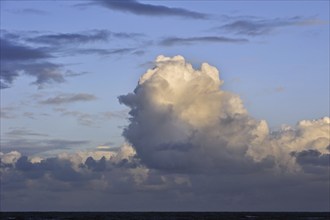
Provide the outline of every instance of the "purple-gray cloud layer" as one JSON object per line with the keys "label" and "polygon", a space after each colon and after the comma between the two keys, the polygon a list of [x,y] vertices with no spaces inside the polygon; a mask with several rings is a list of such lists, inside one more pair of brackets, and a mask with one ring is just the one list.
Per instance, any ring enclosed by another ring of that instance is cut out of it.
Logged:
{"label": "purple-gray cloud layer", "polygon": [[[67,77],[72,76],[78,76],[85,73],[76,73],[71,70],[65,69],[65,65],[54,62],[51,60],[60,56],[84,55],[95,54],[100,56],[119,55],[127,54],[134,55],[144,54],[144,51],[138,48],[129,48],[125,47],[121,48],[104,49],[96,48],[85,48],[84,46],[94,42],[101,42],[105,43],[114,38],[122,40],[129,40],[138,41],[145,35],[137,33],[114,32],[107,30],[92,30],[74,33],[56,33],[30,32],[9,32],[5,30],[1,30],[1,84],[1,89],[9,88],[13,83],[16,78],[23,74],[31,76],[36,79],[32,84],[36,85],[41,88],[48,84],[61,83],[65,82]],[[73,44],[78,46],[72,47]]]}

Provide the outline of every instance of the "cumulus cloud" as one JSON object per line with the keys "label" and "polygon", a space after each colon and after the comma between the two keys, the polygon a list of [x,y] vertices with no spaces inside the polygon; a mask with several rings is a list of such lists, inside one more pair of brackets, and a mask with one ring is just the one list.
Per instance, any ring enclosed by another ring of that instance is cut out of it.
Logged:
{"label": "cumulus cloud", "polygon": [[[0,168],[2,184],[2,210],[49,210],[49,206],[54,210],[95,210],[103,211],[110,210],[134,210],[138,211],[157,210],[169,211],[178,210],[205,210],[209,211],[222,210],[293,210],[327,210],[328,195],[327,197],[328,181],[326,174],[313,172],[309,176],[302,173],[293,175],[278,175],[267,170],[254,173],[243,173],[239,175],[220,171],[212,174],[206,172],[192,175],[175,171],[171,172],[164,172],[158,169],[152,169],[142,164],[133,147],[125,143],[121,148],[108,151],[93,150],[89,151],[80,151],[73,153],[62,153],[56,156],[43,158],[34,156],[26,157],[17,152],[10,152],[6,154],[0,154],[1,160]],[[311,199],[300,199],[302,195]],[[319,158],[320,154],[311,153],[315,156]],[[303,162],[307,164],[315,163],[313,162]],[[45,200],[39,198],[50,198]]]}
{"label": "cumulus cloud", "polygon": [[0,152],[1,165],[2,164],[8,164],[12,165],[16,163],[19,158],[21,157],[21,153],[20,153],[17,151],[12,151],[8,153],[4,153]]}
{"label": "cumulus cloud", "polygon": [[219,73],[216,68],[206,63],[202,64],[200,69],[196,70],[180,56],[170,57],[159,56],[156,61],[156,66],[148,71],[140,78],[139,83],[133,93],[119,97],[119,101],[130,108],[130,123],[123,133],[124,137],[133,145],[142,161],[149,167],[168,170],[195,171],[230,170],[230,172],[243,172],[272,167],[288,169],[293,171],[299,169],[291,152],[314,149],[326,154],[326,148],[329,144],[329,117],[314,121],[302,121],[294,128],[280,131],[275,134],[270,133],[266,120],[257,120],[250,116],[245,108],[239,96],[220,89],[223,82],[219,77]]}
{"label": "cumulus cloud", "polygon": [[316,151],[323,155],[330,153],[328,147],[330,143],[330,117],[325,117],[318,120],[303,120],[298,123],[295,128],[286,127],[279,131],[273,133],[264,139],[262,144],[251,146],[248,151],[247,154],[253,157],[257,162],[269,156],[274,157],[276,161],[278,166],[284,166],[284,169],[288,167],[293,169],[297,169],[295,157],[292,157],[291,153],[296,152],[312,151]]}

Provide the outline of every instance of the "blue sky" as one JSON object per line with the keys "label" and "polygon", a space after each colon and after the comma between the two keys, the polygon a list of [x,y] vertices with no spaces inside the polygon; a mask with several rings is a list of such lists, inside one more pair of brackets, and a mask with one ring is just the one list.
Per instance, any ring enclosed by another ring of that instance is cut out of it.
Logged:
{"label": "blue sky", "polygon": [[156,57],[160,55],[171,57],[181,55],[197,70],[204,61],[220,70],[220,78],[225,81],[221,89],[239,95],[250,116],[257,120],[266,120],[271,131],[277,131],[284,125],[294,126],[298,121],[318,119],[329,115],[329,1],[323,1],[126,1],[1,1],[1,152],[17,151],[27,156],[53,156],[60,153],[92,150],[101,145],[118,148],[125,142],[135,142],[122,135],[123,129],[129,125],[129,103],[120,104],[117,97],[133,92],[141,75],[154,66]]}

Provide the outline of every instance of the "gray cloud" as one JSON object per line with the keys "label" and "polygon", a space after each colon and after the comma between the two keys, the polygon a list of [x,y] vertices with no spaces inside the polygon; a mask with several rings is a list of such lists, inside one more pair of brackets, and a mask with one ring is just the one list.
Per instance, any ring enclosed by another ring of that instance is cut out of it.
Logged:
{"label": "gray cloud", "polygon": [[35,15],[47,15],[48,13],[47,11],[31,8],[24,8],[26,9],[14,10],[5,10],[8,12],[15,14],[20,14]]}
{"label": "gray cloud", "polygon": [[[0,155],[0,168],[2,172],[2,210],[49,210],[51,206],[55,210],[96,211],[108,211],[110,203],[112,211],[126,210],[129,206],[130,211],[148,211],[152,210],[165,211],[180,211],[184,210],[207,211],[239,211],[244,210],[273,211],[328,211],[328,179],[322,179],[314,180],[320,175],[314,173],[307,175],[299,173],[292,176],[284,173],[275,173],[269,170],[258,172],[229,175],[221,172],[210,174],[197,174],[191,175],[184,173],[168,172],[147,168],[141,164],[129,147],[122,147],[116,151],[110,152],[102,152],[98,151],[74,153],[44,158],[38,158],[22,156],[17,152]],[[40,200],[39,193],[45,198],[53,198],[45,200]],[[307,195],[309,199],[304,199]]]}
{"label": "gray cloud", "polygon": [[113,38],[131,40],[135,40],[139,39],[145,35],[138,33],[115,32],[107,30],[89,30],[84,32],[72,33],[56,33],[52,34],[40,33],[38,35],[24,38],[27,42],[31,42],[39,44],[45,44],[55,46],[63,46],[67,45],[69,46],[73,44],[84,44],[96,42],[106,42]]}
{"label": "gray cloud", "polygon": [[131,0],[115,1],[99,0],[101,1],[97,1],[97,3],[107,8],[120,11],[127,12],[138,15],[153,16],[173,16],[186,18],[199,19],[206,19],[210,16],[209,15],[202,13],[192,11],[181,8],[173,8],[165,6],[148,4],[137,2],[139,1]]}
{"label": "gray cloud", "polygon": [[100,124],[113,119],[115,118],[126,119],[128,115],[126,110],[116,111],[100,112],[96,114],[93,114],[75,110],[73,111],[68,109],[62,108],[55,108],[54,111],[58,112],[63,116],[67,116],[75,118],[80,125],[87,126],[96,127]]}
{"label": "gray cloud", "polygon": [[36,60],[33,60],[25,62],[18,61],[12,62],[1,62],[2,66],[1,67],[1,84],[2,88],[9,88],[15,79],[20,76],[21,70],[23,74],[29,75],[35,77],[36,79],[32,84],[36,85],[40,88],[43,88],[47,84],[57,83],[61,83],[65,82],[65,77],[63,73],[63,65],[53,63],[45,61],[44,62],[40,62]]}
{"label": "gray cloud", "polygon": [[88,43],[98,41],[107,41],[109,37],[109,32],[108,32],[104,30],[94,30],[96,31],[92,31],[83,33],[68,33],[50,34],[46,34],[27,39],[28,41],[36,43],[40,43],[54,45],[68,44],[83,43]]}
{"label": "gray cloud", "polygon": [[166,46],[181,45],[187,45],[195,43],[246,43],[249,41],[246,39],[241,39],[224,37],[214,36],[204,36],[202,37],[192,37],[184,38],[174,37],[170,37],[166,38],[161,41],[160,40],[160,45]]}
{"label": "gray cloud", "polygon": [[0,38],[1,50],[1,60],[4,61],[22,61],[39,59],[43,59],[51,57],[51,55],[46,51],[42,48],[33,48],[28,46],[22,45],[17,44],[6,39]]}
{"label": "gray cloud", "polygon": [[15,109],[16,108],[10,107],[3,107],[1,108],[0,109],[0,118],[5,119],[11,119],[16,118]]}
{"label": "gray cloud", "polygon": [[297,161],[299,164],[305,166],[303,165],[322,166],[327,167],[329,166],[330,158],[330,154],[323,154],[317,150],[311,149],[310,150],[306,150],[299,152],[294,152],[293,155],[294,156],[296,157]]}
{"label": "gray cloud", "polygon": [[17,137],[26,136],[35,136],[44,137],[48,136],[47,134],[39,133],[28,130],[24,128],[16,128],[14,129],[13,129],[5,133],[6,135],[13,136],[19,136]]}
{"label": "gray cloud", "polygon": [[28,136],[14,137],[10,137],[2,138],[1,143],[1,151],[6,152],[17,150],[25,155],[30,155],[39,154],[45,152],[49,152],[59,150],[68,150],[75,147],[84,146],[88,145],[90,141],[82,140],[70,140],[42,138],[42,136],[38,136],[41,138],[36,139],[35,134],[33,138]]}
{"label": "gray cloud", "polygon": [[[10,88],[16,78],[23,74],[30,75],[37,79],[31,83],[41,88],[48,84],[61,83],[66,82],[66,77],[79,76],[85,73],[75,73],[74,71],[64,69],[65,65],[52,62],[51,59],[61,56],[88,54],[95,54],[103,56],[110,55],[116,55],[129,54],[134,55],[143,53],[143,51],[133,48],[100,49],[94,48],[82,48],[72,47],[73,44],[87,44],[95,42],[105,42],[112,38],[131,40],[138,41],[144,34],[135,33],[113,32],[106,30],[92,30],[76,33],[59,33],[51,34],[43,32],[34,31],[18,32],[10,32],[5,30],[1,30],[1,70],[0,83],[1,89]],[[33,45],[40,45],[44,47],[30,46]]]}
{"label": "gray cloud", "polygon": [[41,89],[45,84],[56,83],[61,83],[65,81],[63,74],[61,71],[62,65],[57,64],[46,61],[48,60],[46,59],[52,57],[48,51],[42,48],[33,48],[28,46],[22,45],[17,44],[6,39],[1,39],[1,89],[8,88],[19,75],[22,70],[24,74],[33,76],[37,79],[32,84],[38,85]]}
{"label": "gray cloud", "polygon": [[134,48],[128,48],[110,49],[99,49],[94,48],[90,49],[78,49],[74,51],[73,50],[73,54],[87,54],[85,55],[92,54],[96,54],[102,56],[115,55],[130,54],[134,54],[136,49]]}
{"label": "gray cloud", "polygon": [[61,94],[55,97],[46,99],[46,100],[41,101],[38,103],[43,104],[56,105],[72,103],[77,102],[81,102],[92,101],[96,99],[96,98],[94,95],[85,93],[76,93],[74,94]]}
{"label": "gray cloud", "polygon": [[279,18],[269,19],[255,18],[237,19],[217,28],[220,30],[224,30],[235,34],[242,35],[258,36],[259,35],[266,35],[271,33],[277,29],[285,27],[294,26],[298,27],[301,26],[311,26],[323,24],[326,22],[315,19],[307,18],[297,16],[289,18]]}
{"label": "gray cloud", "polygon": [[62,83],[65,82],[65,77],[64,77],[62,69],[63,65],[53,63],[49,62],[45,62],[41,63],[35,63],[23,65],[21,67],[24,71],[27,74],[36,77],[36,81],[33,82],[33,84],[38,85],[40,89],[41,88],[46,84],[58,83]]}
{"label": "gray cloud", "polygon": [[76,119],[80,125],[87,126],[96,126],[98,121],[99,121],[99,116],[95,114],[91,114],[79,111],[73,111],[62,108],[56,108],[55,111],[60,112],[62,116],[71,116],[75,118],[77,118]]}

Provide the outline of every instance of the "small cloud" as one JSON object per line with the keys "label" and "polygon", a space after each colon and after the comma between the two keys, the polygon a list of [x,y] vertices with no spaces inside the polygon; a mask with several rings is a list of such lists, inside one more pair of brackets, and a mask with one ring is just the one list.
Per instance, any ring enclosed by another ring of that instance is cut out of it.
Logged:
{"label": "small cloud", "polygon": [[13,129],[10,131],[5,133],[6,135],[14,137],[12,136],[35,136],[44,137],[49,136],[49,135],[41,133],[33,132],[24,128],[15,128],[17,129]]}
{"label": "small cloud", "polygon": [[81,32],[67,33],[44,33],[40,32],[35,36],[25,37],[24,39],[29,42],[40,44],[45,44],[53,46],[63,46],[75,44],[85,44],[97,42],[106,42],[111,38],[135,40],[139,39],[145,35],[139,33],[119,32],[114,32],[107,30],[102,29],[100,30],[89,30]]}
{"label": "small cloud", "polygon": [[239,38],[233,38],[214,36],[204,36],[202,37],[190,37],[186,38],[174,37],[169,37],[162,40],[159,44],[163,46],[183,45],[187,45],[195,43],[245,43],[250,42],[246,39]]}
{"label": "small cloud", "polygon": [[12,119],[16,118],[16,116],[14,112],[15,112],[15,108],[11,107],[2,107],[0,110],[0,118],[5,119]]}
{"label": "small cloud", "polygon": [[80,125],[87,126],[95,126],[99,120],[99,119],[98,115],[94,114],[91,114],[79,111],[72,111],[62,108],[56,108],[55,111],[60,112],[62,116],[71,116],[77,119],[77,120]]}
{"label": "small cloud", "polygon": [[32,112],[25,112],[24,111],[23,116],[31,119],[35,119],[35,114]]}
{"label": "small cloud", "polygon": [[275,92],[280,93],[285,91],[285,88],[282,86],[278,86],[280,87],[276,87],[275,90],[274,88]]}
{"label": "small cloud", "polygon": [[[32,134],[35,132],[27,131],[26,134],[22,133],[23,136],[12,136],[11,138],[5,139],[1,141],[1,150],[4,151],[18,150],[25,155],[30,155],[41,154],[45,152],[57,151],[60,150],[67,150],[76,147],[80,147],[88,145],[90,142],[86,140],[76,140],[54,139],[48,139],[46,135],[42,134],[35,133],[35,135]],[[31,133],[30,135],[27,133]],[[38,137],[38,139],[35,138]]]}
{"label": "small cloud", "polygon": [[53,45],[74,44],[79,44],[92,42],[101,41],[107,41],[110,35],[109,31],[103,30],[96,30],[92,31],[88,31],[81,33],[66,33],[46,34],[34,37],[28,38],[27,41],[35,43],[39,43]]}
{"label": "small cloud", "polygon": [[49,12],[42,10],[30,8],[24,8],[26,9],[12,10],[6,10],[6,11],[14,14],[18,14],[33,15],[45,15],[49,14]]}
{"label": "small cloud", "polygon": [[102,145],[96,147],[98,148],[96,149],[101,150],[108,150],[112,148],[113,147]]}
{"label": "small cloud", "polygon": [[89,49],[78,49],[74,51],[71,52],[74,54],[83,54],[87,55],[92,54],[96,54],[101,56],[116,55],[116,54],[119,55],[131,53],[135,53],[133,52],[137,49],[133,48],[126,48],[108,49],[99,49],[91,48]]}
{"label": "small cloud", "polygon": [[61,94],[55,97],[46,99],[46,100],[38,102],[41,104],[56,105],[72,103],[77,102],[81,102],[92,101],[96,99],[96,97],[95,96],[91,94],[82,93],[79,93],[75,94]]}
{"label": "small cloud", "polygon": [[277,29],[285,27],[294,26],[298,27],[299,26],[312,26],[319,25],[327,23],[319,19],[311,18],[306,18],[298,16],[287,18],[280,18],[268,19],[252,17],[233,19],[235,20],[228,23],[215,29],[224,30],[235,34],[242,35],[257,36],[270,34]]}

